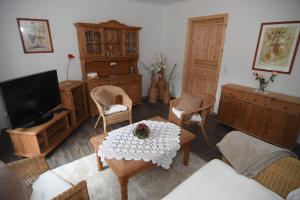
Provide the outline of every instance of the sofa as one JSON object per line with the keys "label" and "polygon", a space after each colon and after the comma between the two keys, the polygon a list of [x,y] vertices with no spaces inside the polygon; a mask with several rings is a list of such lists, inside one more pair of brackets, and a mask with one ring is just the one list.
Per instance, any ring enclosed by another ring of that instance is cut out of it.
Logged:
{"label": "sofa", "polygon": [[286,157],[279,160],[267,167],[261,172],[258,175],[255,179],[251,179],[239,174],[227,163],[221,160],[215,159],[209,162],[197,171],[190,177],[178,186],[163,199],[168,200],[193,199],[194,200],[247,200],[282,200],[286,198],[289,193],[300,187],[300,161],[293,158]]}
{"label": "sofa", "polygon": [[239,131],[232,131],[225,136],[217,145],[220,151],[223,155],[221,160],[216,159],[209,162],[181,184],[165,197],[164,200],[190,199],[197,200],[209,200],[213,199],[220,200],[281,200],[291,196],[297,196],[297,198],[288,198],[288,200],[300,200],[300,162],[295,154],[290,151],[266,142]]}

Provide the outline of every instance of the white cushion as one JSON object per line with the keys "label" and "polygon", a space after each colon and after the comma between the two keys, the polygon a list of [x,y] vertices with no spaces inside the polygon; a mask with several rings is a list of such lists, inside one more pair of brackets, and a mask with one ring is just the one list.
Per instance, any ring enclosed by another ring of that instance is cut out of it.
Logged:
{"label": "white cushion", "polygon": [[238,174],[230,166],[223,162],[216,159],[211,161],[204,166],[196,172],[190,177],[178,186],[170,193],[162,199],[167,200],[180,200],[184,199],[203,200],[283,200],[281,197],[252,179],[246,177]]}
{"label": "white cushion", "polygon": [[108,110],[104,110],[104,114],[107,115],[114,114],[112,113],[122,112],[127,110],[127,107],[123,105],[119,104],[114,104],[116,105],[111,105]]}
{"label": "white cushion", "polygon": [[[179,110],[174,107],[173,106],[172,111],[179,120],[181,116],[184,111]],[[195,113],[195,115],[194,113],[190,120],[193,121],[197,121],[201,122],[202,119],[199,113]]]}
{"label": "white cushion", "polygon": [[295,190],[290,192],[287,197],[286,200],[300,200],[300,188],[296,189]]}
{"label": "white cushion", "polygon": [[39,176],[37,180],[32,184],[33,191],[31,195],[30,200],[48,200],[53,198],[57,196],[67,190],[71,188],[72,186],[71,184],[67,182],[62,178],[51,171],[47,171]]}

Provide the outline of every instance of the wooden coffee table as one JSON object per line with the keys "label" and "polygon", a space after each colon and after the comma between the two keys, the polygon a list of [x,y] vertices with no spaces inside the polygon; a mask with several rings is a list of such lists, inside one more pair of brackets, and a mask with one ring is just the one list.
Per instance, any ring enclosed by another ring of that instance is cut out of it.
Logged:
{"label": "wooden coffee table", "polygon": [[[112,159],[105,159],[108,165],[111,169],[118,177],[120,185],[121,197],[122,200],[127,200],[128,198],[128,192],[127,187],[129,178],[133,177],[139,173],[152,168],[156,167],[158,166],[151,163],[153,162],[146,162],[142,160],[134,161],[136,160],[128,160],[120,159],[122,160]],[[192,142],[196,137],[196,135],[186,130],[181,128],[180,141],[180,145],[183,147],[184,151],[183,165],[187,166],[188,164],[189,159],[190,147]],[[104,169],[102,165],[101,160],[98,156],[97,159],[98,168],[100,171]],[[162,121],[166,122],[166,120],[158,116],[156,117],[151,118],[148,120],[158,121]],[[93,143],[92,144],[96,150],[98,149],[99,143],[90,141]],[[97,151],[96,151],[96,155],[97,155]]]}

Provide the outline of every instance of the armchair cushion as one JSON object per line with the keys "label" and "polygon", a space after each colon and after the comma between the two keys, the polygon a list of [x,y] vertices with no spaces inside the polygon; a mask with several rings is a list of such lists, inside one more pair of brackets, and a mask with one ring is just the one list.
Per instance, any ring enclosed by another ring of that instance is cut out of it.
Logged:
{"label": "armchair cushion", "polygon": [[200,107],[202,103],[202,98],[198,96],[194,96],[186,93],[184,93],[180,99],[180,100],[176,108],[179,110],[184,111],[190,111],[196,109]]}
{"label": "armchair cushion", "polygon": [[22,182],[16,174],[4,164],[2,163],[0,167],[0,199],[19,200],[28,200],[30,197],[32,191],[32,187],[28,186],[23,182]]}
{"label": "armchair cushion", "polygon": [[109,109],[104,110],[104,115],[110,115],[114,113],[126,111],[128,108],[125,106],[120,104],[117,104],[109,106]]}
{"label": "armchair cushion", "polygon": [[106,90],[106,89],[102,89],[98,91],[97,90],[95,94],[95,98],[104,108],[108,109],[110,105],[114,104],[115,99],[114,98],[113,94]]}
{"label": "armchair cushion", "polygon": [[67,182],[62,178],[51,171],[48,171],[39,176],[39,177],[33,184],[32,186],[33,190],[30,200],[46,200],[51,199],[71,188],[72,186],[71,184]]}
{"label": "armchair cushion", "polygon": [[[179,110],[174,107],[173,106],[172,111],[177,118],[180,119],[181,115],[185,112],[180,110]],[[201,122],[202,119],[200,114],[198,113],[194,113],[196,114],[193,114],[190,120],[193,121]]]}

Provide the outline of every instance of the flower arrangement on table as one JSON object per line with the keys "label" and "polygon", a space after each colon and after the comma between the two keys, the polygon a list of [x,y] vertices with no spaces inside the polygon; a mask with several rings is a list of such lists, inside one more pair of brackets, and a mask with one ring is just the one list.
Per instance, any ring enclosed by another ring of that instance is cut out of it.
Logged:
{"label": "flower arrangement on table", "polygon": [[278,75],[276,71],[273,71],[271,75],[268,80],[264,77],[264,75],[257,72],[253,72],[253,74],[256,78],[254,79],[259,81],[259,87],[258,91],[263,93],[265,92],[265,88],[267,87],[270,82],[274,82],[276,76]]}
{"label": "flower arrangement on table", "polygon": [[75,59],[75,56],[72,54],[68,54],[67,57],[68,57],[68,61],[66,75],[66,80],[69,80],[69,75],[68,77],[69,72],[69,68],[71,61]]}
{"label": "flower arrangement on table", "polygon": [[149,127],[144,123],[139,123],[134,130],[134,134],[137,138],[141,139],[145,139],[145,138],[149,137],[150,131]]}

